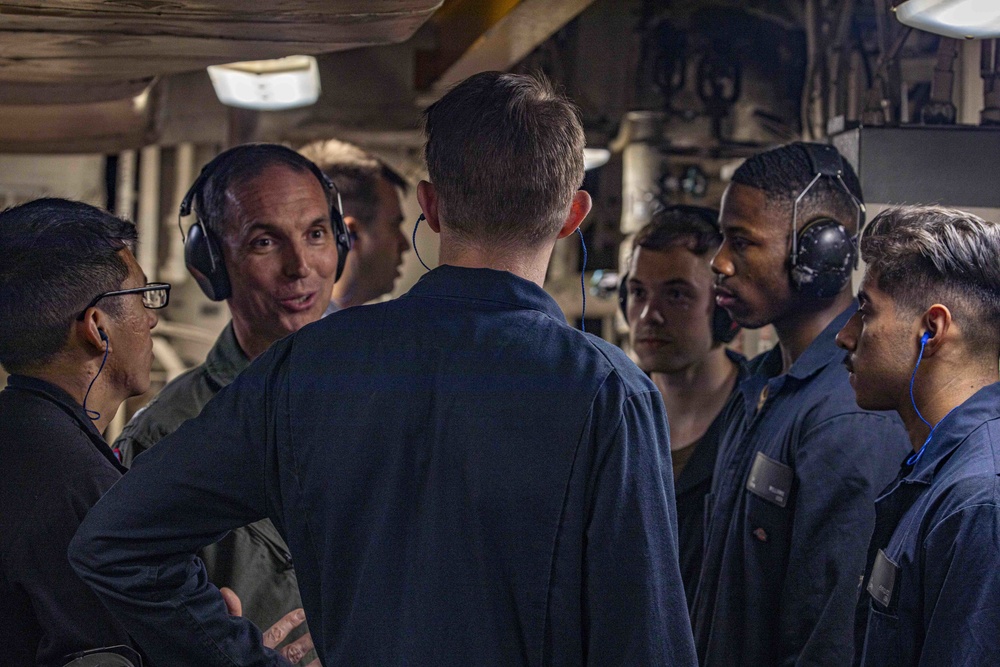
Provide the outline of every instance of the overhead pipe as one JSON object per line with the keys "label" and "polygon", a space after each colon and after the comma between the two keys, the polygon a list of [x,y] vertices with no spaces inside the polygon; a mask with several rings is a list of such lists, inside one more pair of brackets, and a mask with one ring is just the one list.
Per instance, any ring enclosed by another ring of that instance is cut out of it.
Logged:
{"label": "overhead pipe", "polygon": [[1000,39],[983,40],[981,44],[981,75],[983,80],[984,94],[984,107],[980,116],[980,124],[985,125],[1000,125]]}
{"label": "overhead pipe", "polygon": [[160,172],[160,146],[152,145],[141,149],[139,172],[139,201],[137,221],[139,240],[138,261],[150,282],[158,279],[158,263]]}
{"label": "overhead pipe", "polygon": [[169,231],[167,256],[161,271],[161,279],[175,285],[179,285],[185,282],[189,275],[185,267],[183,252],[184,252],[182,232],[173,228],[175,223],[181,224],[177,217],[180,205],[194,179],[195,147],[193,143],[187,142],[176,145],[175,160],[174,189],[170,210],[164,213],[163,222]]}
{"label": "overhead pipe", "polygon": [[119,152],[117,165],[116,186],[116,195],[114,207],[114,213],[119,216],[130,220],[134,219],[136,152],[131,150]]}

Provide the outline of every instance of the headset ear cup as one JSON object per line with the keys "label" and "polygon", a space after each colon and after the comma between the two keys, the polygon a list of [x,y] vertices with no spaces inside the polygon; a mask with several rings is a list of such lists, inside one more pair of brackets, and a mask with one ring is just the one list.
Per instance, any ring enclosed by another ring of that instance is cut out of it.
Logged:
{"label": "headset ear cup", "polygon": [[621,278],[618,287],[618,298],[620,310],[627,324],[628,321],[628,316],[627,311],[628,305],[627,301],[628,295],[627,280],[628,282],[628,273],[624,273]]}
{"label": "headset ear cup", "polygon": [[221,301],[227,299],[231,294],[231,287],[227,272],[224,265],[221,252],[210,235],[204,230],[202,222],[198,221],[190,227],[185,244],[185,265],[207,297],[214,301]]}
{"label": "headset ear cup", "polygon": [[335,282],[339,281],[344,269],[348,255],[353,246],[352,237],[342,216],[335,206],[331,206],[331,218],[338,254],[337,267],[335,277]]}
{"label": "headset ear cup", "polygon": [[734,321],[726,310],[720,306],[716,306],[713,312],[712,329],[712,336],[715,343],[727,344],[733,340],[740,331],[740,326]]}
{"label": "headset ear cup", "polygon": [[831,298],[839,294],[850,279],[854,264],[855,250],[854,241],[842,224],[830,218],[819,218],[806,224],[798,233],[798,254],[793,263],[790,273],[792,283],[797,292],[809,297],[823,299]]}
{"label": "headset ear cup", "polygon": [[[717,306],[713,310],[712,329],[712,337],[714,342],[724,344],[731,342],[741,329],[724,308]],[[618,299],[620,310],[627,323],[628,321],[628,289],[627,285],[629,276],[626,272],[622,277],[618,286]]]}

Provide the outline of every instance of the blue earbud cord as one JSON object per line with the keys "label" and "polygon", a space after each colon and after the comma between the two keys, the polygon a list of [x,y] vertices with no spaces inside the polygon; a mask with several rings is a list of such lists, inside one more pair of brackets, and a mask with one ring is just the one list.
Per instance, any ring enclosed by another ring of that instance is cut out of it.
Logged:
{"label": "blue earbud cord", "polygon": [[[581,318],[581,328],[584,333],[586,332],[585,318],[586,312],[586,301],[585,274],[588,256],[587,250],[583,233],[578,227],[576,230],[581,242],[583,257],[581,276],[582,309]],[[422,265],[427,271],[431,270],[420,256],[416,241],[417,232],[420,222],[426,219],[424,214],[420,214],[415,224],[412,236],[412,240],[411,244],[415,254]]]}
{"label": "blue earbud cord", "polygon": [[105,346],[105,350],[102,362],[97,373],[91,381],[86,392],[83,403],[83,408],[88,417],[93,421],[95,421],[101,418],[100,412],[88,409],[86,406],[89,395],[94,383],[104,368],[108,355],[108,341],[106,337],[104,338]]}
{"label": "blue earbud cord", "polygon": [[416,241],[417,232],[420,222],[426,219],[422,212],[416,221],[412,235],[412,242],[411,244],[415,254],[422,265],[425,269],[425,270],[430,271],[430,269],[422,259],[419,254]]}
{"label": "blue earbud cord", "polygon": [[917,415],[930,430],[929,434],[919,451],[909,457],[906,462],[906,465],[913,466],[919,461],[927,446],[930,442],[938,425],[940,425],[954,409],[950,410],[942,419],[932,426],[923,416],[916,404],[914,396],[914,385],[916,373],[919,368],[927,341],[930,336],[929,332],[925,332],[921,339],[921,346],[917,362],[911,376],[910,388],[909,388],[911,403]]}

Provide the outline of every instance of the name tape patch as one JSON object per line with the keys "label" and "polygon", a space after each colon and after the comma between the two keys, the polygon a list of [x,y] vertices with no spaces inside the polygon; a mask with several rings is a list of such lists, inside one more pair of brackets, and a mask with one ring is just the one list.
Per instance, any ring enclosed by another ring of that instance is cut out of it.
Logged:
{"label": "name tape patch", "polygon": [[887,609],[893,609],[894,595],[899,574],[899,566],[888,557],[880,548],[874,562],[867,589],[871,597],[883,607]]}
{"label": "name tape patch", "polygon": [[746,489],[761,498],[780,507],[784,508],[787,504],[791,489],[794,476],[794,472],[792,468],[768,457],[759,451],[756,456],[746,484]]}

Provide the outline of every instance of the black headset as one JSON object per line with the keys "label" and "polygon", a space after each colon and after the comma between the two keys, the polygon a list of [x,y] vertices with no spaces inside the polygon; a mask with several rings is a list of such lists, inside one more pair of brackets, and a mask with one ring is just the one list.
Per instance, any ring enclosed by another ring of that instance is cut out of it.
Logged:
{"label": "black headset", "polygon": [[[179,211],[179,219],[190,215],[194,204],[206,182],[224,165],[237,158],[249,148],[272,150],[279,153],[286,152],[292,163],[306,166],[321,184],[330,204],[330,216],[338,254],[338,259],[335,281],[339,279],[343,271],[348,253],[353,245],[343,218],[339,192],[330,178],[313,163],[289,148],[274,144],[247,144],[232,148],[221,153],[203,167],[200,173],[182,200]],[[201,216],[203,212],[199,207],[197,220],[189,229],[185,240],[184,253],[186,266],[206,296],[213,301],[222,301],[231,296],[231,286],[218,242]],[[286,164],[279,160],[269,164]]]}
{"label": "black headset", "polygon": [[[852,271],[857,267],[857,242],[864,224],[866,211],[863,203],[852,193],[843,180],[844,164],[841,154],[831,145],[814,143],[800,143],[809,159],[814,176],[807,186],[801,191],[794,201],[791,225],[790,277],[794,290],[806,296],[821,299],[831,298],[837,295],[850,280]],[[798,209],[801,201],[819,180],[824,177],[834,179],[849,196],[857,208],[857,236],[852,236],[839,221],[823,216],[808,221],[798,232]]]}
{"label": "black headset", "polygon": [[[725,309],[716,305],[713,311],[711,326],[713,342],[723,344],[728,343],[734,339],[740,329],[739,325],[733,320]],[[689,215],[694,215],[710,224],[713,229],[721,233],[716,211],[705,207],[682,205],[676,205],[663,208],[659,213],[669,213],[674,212]],[[628,293],[628,284],[629,273],[625,272],[621,278],[618,288],[619,305],[623,316],[627,323]]]}

